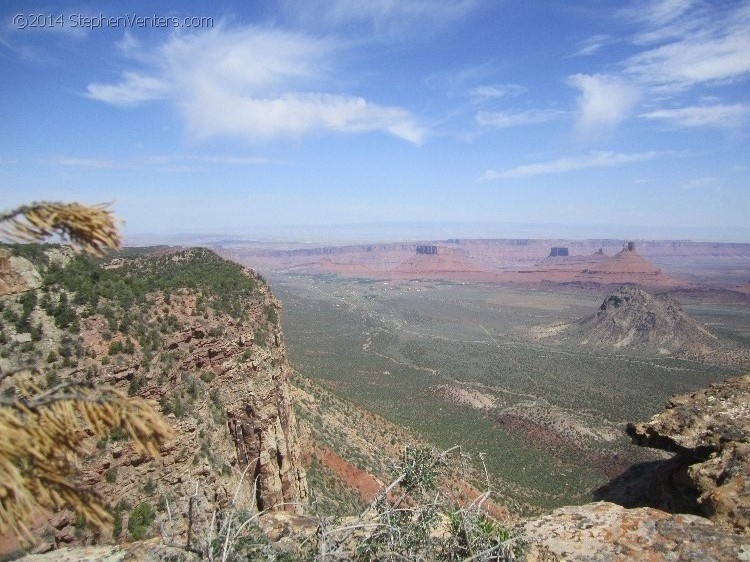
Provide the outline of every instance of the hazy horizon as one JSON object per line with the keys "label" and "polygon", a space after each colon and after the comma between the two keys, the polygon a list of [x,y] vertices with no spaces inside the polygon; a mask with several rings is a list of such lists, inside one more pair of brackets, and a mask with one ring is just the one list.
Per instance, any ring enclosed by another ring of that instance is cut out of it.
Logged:
{"label": "hazy horizon", "polygon": [[647,240],[687,240],[697,242],[736,243],[750,243],[750,228],[725,229],[644,227],[637,228],[620,225],[570,225],[499,223],[461,223],[436,221],[414,223],[404,222],[322,225],[279,225],[272,227],[239,228],[211,231],[178,231],[158,233],[130,233],[125,240],[125,245],[132,246],[156,244],[172,244],[199,243],[225,246],[249,244],[260,246],[278,244],[311,245],[337,245],[375,243],[410,242],[459,238],[470,239],[511,239],[518,238],[575,240],[598,239]]}

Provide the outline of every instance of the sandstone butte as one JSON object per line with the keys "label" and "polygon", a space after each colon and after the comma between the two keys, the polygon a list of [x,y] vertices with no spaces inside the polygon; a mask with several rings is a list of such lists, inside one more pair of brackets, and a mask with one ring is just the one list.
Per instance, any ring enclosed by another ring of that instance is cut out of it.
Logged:
{"label": "sandstone butte", "polygon": [[[550,257],[550,246],[562,241],[546,240],[462,240],[428,244],[388,244],[281,250],[256,250],[245,248],[223,248],[216,250],[226,257],[264,269],[282,272],[315,274],[330,273],[348,277],[362,277],[380,279],[395,279],[445,280],[525,285],[554,284],[573,284],[587,286],[618,286],[622,284],[631,284],[653,289],[692,287],[692,283],[670,277],[638,252],[634,242],[612,248],[613,241],[592,240],[575,242],[568,255]],[[602,247],[592,250],[599,243],[606,245],[607,253]],[[650,249],[658,255],[664,248]],[[419,251],[425,247],[432,251]]]}

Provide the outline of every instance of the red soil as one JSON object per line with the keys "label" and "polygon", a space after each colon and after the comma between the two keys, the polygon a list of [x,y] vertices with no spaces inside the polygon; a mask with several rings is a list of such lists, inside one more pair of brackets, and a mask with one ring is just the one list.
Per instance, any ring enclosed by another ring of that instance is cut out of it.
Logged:
{"label": "red soil", "polygon": [[364,501],[371,502],[376,496],[383,484],[372,475],[354,466],[327,447],[320,449],[316,448],[315,455],[322,464],[330,469],[350,488],[356,491]]}

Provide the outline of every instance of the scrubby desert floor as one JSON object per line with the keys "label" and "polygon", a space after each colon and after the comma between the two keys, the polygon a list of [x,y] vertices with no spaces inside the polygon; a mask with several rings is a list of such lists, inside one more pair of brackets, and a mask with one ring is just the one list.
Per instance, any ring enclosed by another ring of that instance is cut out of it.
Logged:
{"label": "scrubby desert floor", "polygon": [[[706,386],[750,367],[723,355],[701,361],[645,350],[591,344],[566,327],[597,310],[605,294],[562,289],[510,288],[496,285],[430,281],[391,281],[341,278],[329,275],[270,274],[271,288],[283,303],[282,320],[291,361],[299,372],[319,381],[336,393],[413,430],[442,448],[460,444],[478,461],[481,453],[492,476],[498,502],[528,512],[590,500],[596,489],[637,462],[652,459],[654,453],[631,445],[623,430],[626,422],[644,420],[661,410],[668,397]],[[683,297],[686,311],[731,347],[750,348],[750,300],[737,296],[727,299],[692,294]]]}

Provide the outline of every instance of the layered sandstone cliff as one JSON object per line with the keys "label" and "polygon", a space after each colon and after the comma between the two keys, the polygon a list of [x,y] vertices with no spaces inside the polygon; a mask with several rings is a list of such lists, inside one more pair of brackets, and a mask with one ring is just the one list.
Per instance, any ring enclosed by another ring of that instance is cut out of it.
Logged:
{"label": "layered sandstone cliff", "polygon": [[[101,298],[94,314],[90,305],[76,305],[76,292],[50,285],[34,302],[52,301],[48,308],[57,314],[64,297],[77,315],[77,329],[59,327],[59,319],[48,315],[42,303],[31,311],[29,323],[40,328],[41,337],[22,348],[15,341],[15,326],[4,325],[8,361],[26,362],[38,357],[42,380],[84,379],[114,386],[127,393],[154,400],[177,433],[155,461],[141,455],[117,433],[104,440],[82,436],[87,462],[80,468],[77,479],[102,497],[115,517],[114,541],[133,538],[128,523],[136,505],[147,503],[155,514],[145,536],[163,535],[169,542],[189,547],[206,538],[212,516],[228,508],[255,511],[283,510],[300,513],[308,495],[289,383],[291,373],[279,320],[280,304],[263,280],[252,271],[230,264],[241,287],[227,286],[224,290],[237,292],[231,308],[204,290],[190,289],[190,276],[201,277],[219,258],[207,250],[191,249],[153,258],[119,259],[105,265],[109,276],[99,282],[111,284],[116,292],[128,284],[143,282],[142,271],[150,280],[171,276],[187,279],[183,288],[166,291],[155,289],[127,309],[117,309],[117,298]],[[38,521],[37,536],[44,536],[42,550],[90,540],[93,532],[76,526],[75,514],[65,510]],[[5,309],[21,311],[21,302],[13,294],[2,297]],[[18,275],[9,259],[1,279],[16,279]],[[65,349],[69,355],[59,364]]]}

